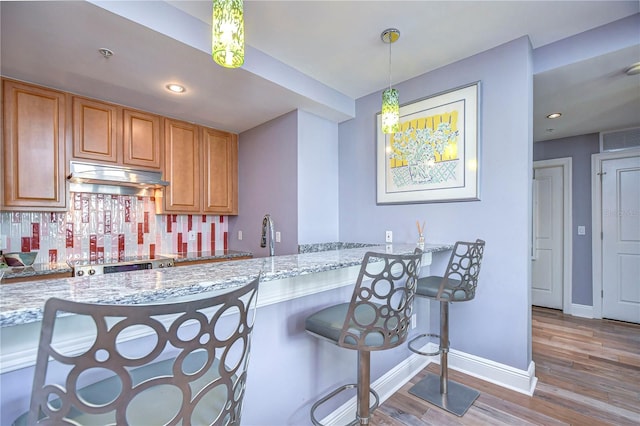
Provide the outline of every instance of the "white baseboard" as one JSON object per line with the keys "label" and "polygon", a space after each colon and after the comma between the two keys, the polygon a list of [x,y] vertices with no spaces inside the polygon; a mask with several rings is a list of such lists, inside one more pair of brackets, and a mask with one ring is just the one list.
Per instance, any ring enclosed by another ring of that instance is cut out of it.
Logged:
{"label": "white baseboard", "polygon": [[[533,395],[537,381],[535,374],[535,363],[531,361],[527,370],[522,370],[497,362],[479,357],[452,349],[450,350],[448,360],[450,368],[512,390],[531,396]],[[437,345],[431,343],[433,346],[437,351]]]}
{"label": "white baseboard", "polygon": [[572,304],[571,307],[571,315],[574,316],[586,318],[590,318],[590,319],[594,318],[594,314],[593,306],[586,305]]}
{"label": "white baseboard", "polygon": [[[530,363],[528,370],[521,370],[499,363],[455,350],[450,350],[448,360],[450,368],[512,390],[531,396],[534,392],[537,381],[534,361]],[[371,386],[379,395],[381,404],[389,398],[419,372],[432,362],[439,364],[439,357],[430,357],[412,354],[407,359],[374,382]],[[356,407],[356,400],[355,396],[322,420],[321,423],[325,425],[344,425],[353,420]],[[438,350],[438,345],[431,342],[420,349],[425,352],[433,352]]]}

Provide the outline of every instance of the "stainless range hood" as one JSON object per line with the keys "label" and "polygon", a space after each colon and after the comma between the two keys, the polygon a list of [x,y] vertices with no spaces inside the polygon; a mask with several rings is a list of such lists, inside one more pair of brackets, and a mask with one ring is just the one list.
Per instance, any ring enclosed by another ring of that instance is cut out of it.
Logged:
{"label": "stainless range hood", "polygon": [[153,171],[133,169],[124,167],[72,161],[70,163],[70,174],[68,177],[71,192],[81,192],[129,195],[150,196],[154,194],[155,190],[169,185],[169,182],[162,180],[162,173]]}

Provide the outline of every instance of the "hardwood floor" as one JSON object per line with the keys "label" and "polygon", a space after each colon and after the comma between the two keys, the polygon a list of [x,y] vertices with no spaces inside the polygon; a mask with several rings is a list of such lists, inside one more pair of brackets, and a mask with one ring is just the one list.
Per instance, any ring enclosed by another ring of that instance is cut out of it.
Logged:
{"label": "hardwood floor", "polygon": [[537,386],[534,395],[530,397],[452,370],[448,373],[451,379],[472,387],[482,393],[462,418],[450,414],[410,394],[408,390],[429,371],[438,374],[439,366],[431,364],[416,376],[376,410],[371,420],[371,425],[544,425],[640,425],[640,325],[607,320],[595,320],[562,315],[560,311],[534,307],[532,317],[533,359],[536,365]]}

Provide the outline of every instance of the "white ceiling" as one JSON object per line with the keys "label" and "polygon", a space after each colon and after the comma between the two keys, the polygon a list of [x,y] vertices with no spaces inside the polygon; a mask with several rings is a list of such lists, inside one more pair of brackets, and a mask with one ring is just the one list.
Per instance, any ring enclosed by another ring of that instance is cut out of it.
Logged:
{"label": "white ceiling", "polygon": [[[354,116],[356,98],[381,91],[388,85],[389,47],[379,39],[384,28],[395,27],[402,33],[399,41],[392,46],[392,79],[395,84],[528,34],[534,49],[640,12],[639,1],[255,1],[245,0],[246,61],[242,69],[231,70],[218,67],[210,58],[210,1],[136,1],[1,2],[1,75],[37,83],[231,131],[242,132],[299,107],[340,123]],[[636,46],[534,75],[534,141],[640,125],[640,76],[627,77],[622,70],[640,59],[640,38]],[[172,95],[164,90],[165,83],[180,82],[188,88],[184,95]],[[543,116],[552,111],[563,111],[564,117],[550,124]],[[107,60],[96,52],[100,47],[108,47],[116,54]]]}

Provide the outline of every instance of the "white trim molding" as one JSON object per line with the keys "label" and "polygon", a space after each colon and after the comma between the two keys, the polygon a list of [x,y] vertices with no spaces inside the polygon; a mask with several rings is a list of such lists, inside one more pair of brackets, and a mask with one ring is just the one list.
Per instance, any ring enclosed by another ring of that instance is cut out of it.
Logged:
{"label": "white trim molding", "polygon": [[586,305],[572,304],[571,313],[572,317],[573,316],[592,319],[594,318],[593,307],[593,306]]}

